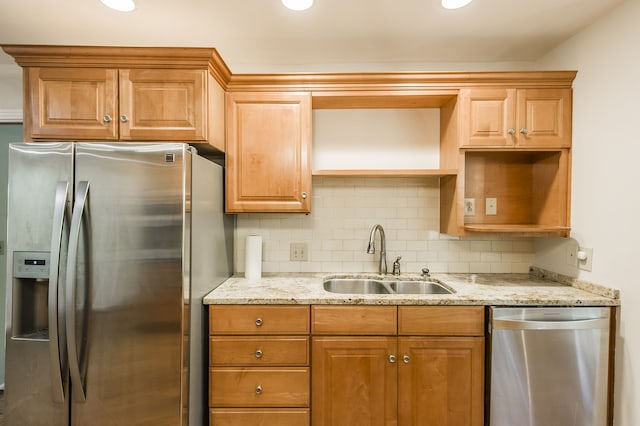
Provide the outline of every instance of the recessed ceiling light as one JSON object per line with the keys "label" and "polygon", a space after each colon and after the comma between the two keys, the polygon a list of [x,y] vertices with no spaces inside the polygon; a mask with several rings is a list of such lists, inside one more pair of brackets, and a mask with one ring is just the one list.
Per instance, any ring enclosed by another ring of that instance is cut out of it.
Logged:
{"label": "recessed ceiling light", "polygon": [[465,6],[469,4],[472,0],[442,0],[442,6],[447,9],[457,9]]}
{"label": "recessed ceiling light", "polygon": [[110,8],[118,11],[127,12],[133,11],[135,8],[135,4],[133,0],[100,0],[103,4]]}
{"label": "recessed ceiling light", "polygon": [[303,11],[309,9],[313,4],[313,0],[281,0],[283,5],[289,9],[291,10],[298,11]]}

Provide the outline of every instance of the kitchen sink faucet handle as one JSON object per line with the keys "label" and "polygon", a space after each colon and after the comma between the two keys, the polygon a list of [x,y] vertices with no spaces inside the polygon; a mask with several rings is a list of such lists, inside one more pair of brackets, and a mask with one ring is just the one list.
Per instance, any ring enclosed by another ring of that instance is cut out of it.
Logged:
{"label": "kitchen sink faucet handle", "polygon": [[429,268],[425,268],[427,267],[423,268],[422,267],[421,274],[424,277],[430,277],[430,272]]}
{"label": "kitchen sink faucet handle", "polygon": [[393,263],[393,267],[392,274],[395,276],[399,276],[401,273],[400,264],[401,256],[397,256],[396,260]]}

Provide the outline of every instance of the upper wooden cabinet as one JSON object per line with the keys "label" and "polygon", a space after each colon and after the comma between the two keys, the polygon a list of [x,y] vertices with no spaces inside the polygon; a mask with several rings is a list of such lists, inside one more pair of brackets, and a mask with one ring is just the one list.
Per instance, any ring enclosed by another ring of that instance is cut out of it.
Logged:
{"label": "upper wooden cabinet", "polygon": [[571,117],[572,95],[571,89],[561,88],[517,89],[513,88],[467,88],[460,91],[461,112],[462,116],[460,147],[505,148],[569,148],[571,144]]}
{"label": "upper wooden cabinet", "polygon": [[311,129],[311,93],[234,92],[227,94],[226,197],[226,212],[311,212],[311,169],[310,158],[312,134]]}
{"label": "upper wooden cabinet", "polygon": [[[24,68],[24,132],[26,140],[184,141],[194,143],[206,150],[210,148],[224,151],[224,90],[221,84],[226,67],[213,49],[140,48],[85,47],[76,46],[3,46],[4,50],[15,58],[17,63]],[[223,69],[222,75],[213,71],[214,66]]]}

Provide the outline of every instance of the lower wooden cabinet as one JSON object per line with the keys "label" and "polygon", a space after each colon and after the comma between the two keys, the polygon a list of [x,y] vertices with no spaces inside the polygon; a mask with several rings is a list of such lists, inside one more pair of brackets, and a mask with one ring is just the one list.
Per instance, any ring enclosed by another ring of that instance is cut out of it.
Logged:
{"label": "lower wooden cabinet", "polygon": [[397,388],[397,372],[396,365],[391,358],[396,352],[396,337],[314,337],[312,343],[312,415],[313,425],[328,425],[373,426],[394,425],[397,417],[396,392]]}
{"label": "lower wooden cabinet", "polygon": [[477,426],[483,425],[484,359],[484,339],[480,337],[437,337],[433,338],[417,337],[399,337],[398,342],[398,420],[398,426],[422,425]]}
{"label": "lower wooden cabinet", "polygon": [[210,426],[258,425],[265,426],[313,425],[320,426],[481,426],[484,422],[484,307],[450,306],[282,306],[211,306],[210,311],[209,386]]}
{"label": "lower wooden cabinet", "polygon": [[221,426],[252,426],[256,425],[265,426],[309,426],[309,409],[250,409],[235,408],[231,409],[210,409],[210,425]]}
{"label": "lower wooden cabinet", "polygon": [[259,368],[255,367],[215,367],[210,369],[210,407],[309,407],[309,367],[292,368],[276,367]]}
{"label": "lower wooden cabinet", "polygon": [[[312,306],[312,331],[329,330],[324,334],[341,333],[334,336],[312,336],[312,426],[339,426],[343,425],[366,426],[481,426],[484,422],[483,402],[484,398],[484,308],[447,306],[397,307],[397,318],[381,323],[379,327],[363,327],[359,319],[380,316],[388,307],[321,307]],[[322,327],[317,327],[313,322],[317,318],[321,320]],[[390,325],[395,329],[393,336],[388,335]],[[324,312],[330,309],[334,322]]]}
{"label": "lower wooden cabinet", "polygon": [[302,426],[309,425],[310,386],[309,325],[309,306],[220,305],[209,307],[210,336],[209,341],[209,389],[210,425],[214,426]]}

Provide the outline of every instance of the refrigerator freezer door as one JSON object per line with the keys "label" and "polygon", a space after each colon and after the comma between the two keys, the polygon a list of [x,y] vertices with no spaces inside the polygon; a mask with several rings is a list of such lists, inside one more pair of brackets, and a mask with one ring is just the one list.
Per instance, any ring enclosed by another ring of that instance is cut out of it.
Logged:
{"label": "refrigerator freezer door", "polygon": [[[73,158],[73,145],[69,143],[43,143],[31,144],[19,143],[9,145],[9,161],[7,271],[6,378],[5,418],[8,425],[68,425],[69,414],[67,401],[68,387],[64,348],[64,327],[60,314],[63,302],[60,284],[64,277],[64,259],[66,234],[64,216],[71,199],[59,189],[72,186]],[[59,259],[55,253],[64,255]]]}
{"label": "refrigerator freezer door", "polygon": [[74,285],[75,313],[74,336],[75,352],[68,355],[77,359],[86,387],[86,399],[72,397],[72,425],[180,425],[184,415],[181,399],[187,384],[182,381],[183,366],[189,361],[183,354],[183,318],[184,234],[186,207],[185,184],[187,171],[186,146],[182,144],[121,144],[77,143],[75,186],[82,182],[89,182],[85,219],[82,223],[75,265],[76,281]]}

